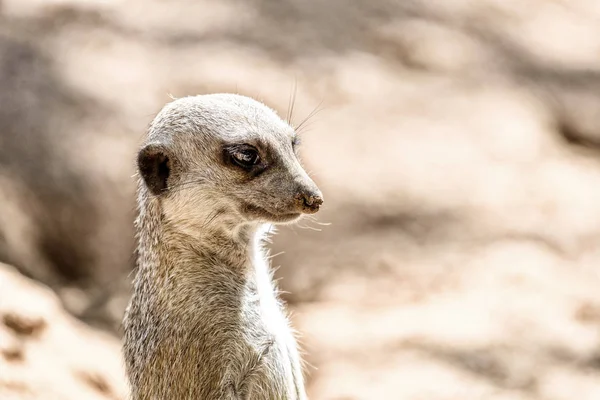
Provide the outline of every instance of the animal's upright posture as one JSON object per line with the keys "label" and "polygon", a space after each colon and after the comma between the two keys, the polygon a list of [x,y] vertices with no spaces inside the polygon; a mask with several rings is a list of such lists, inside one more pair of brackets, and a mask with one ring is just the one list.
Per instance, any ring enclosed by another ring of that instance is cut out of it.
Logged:
{"label": "animal's upright posture", "polygon": [[273,285],[268,263],[262,248],[262,241],[273,223],[291,223],[306,213],[316,213],[323,201],[320,191],[301,166],[296,155],[297,138],[294,130],[265,105],[244,96],[229,94],[213,94],[178,99],[165,106],[150,126],[146,140],[137,157],[139,173],[138,192],[139,215],[136,221],[138,240],[138,269],[132,298],[124,319],[124,352],[134,400],[187,400],[237,399],[268,400],[306,398],[300,360],[295,340]]}

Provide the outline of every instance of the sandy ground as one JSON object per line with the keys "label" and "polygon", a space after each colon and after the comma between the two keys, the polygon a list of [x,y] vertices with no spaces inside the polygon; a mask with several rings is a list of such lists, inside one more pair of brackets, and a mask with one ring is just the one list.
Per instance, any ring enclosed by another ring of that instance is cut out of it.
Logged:
{"label": "sandy ground", "polygon": [[258,97],[285,116],[295,87],[294,123],[299,124],[316,109],[301,131],[303,160],[327,200],[317,222],[308,220],[293,228],[282,228],[273,247],[275,265],[307,354],[310,394],[312,399],[517,400],[600,399],[600,5],[595,1],[362,1],[135,1],[60,1],[4,0],[0,5],[0,117],[1,139],[0,251],[23,272],[56,287],[70,312],[83,312],[81,287],[88,294],[108,288],[120,293],[104,304],[102,324],[119,319],[126,296],[113,282],[126,282],[132,259],[133,174],[132,155],[147,124],[169,97],[229,90]]}
{"label": "sandy ground", "polygon": [[128,391],[122,370],[123,364],[121,357],[119,340],[107,334],[97,332],[64,312],[56,295],[46,288],[23,277],[11,267],[0,263],[0,288],[2,295],[0,304],[0,397],[4,400],[44,399],[53,400],[87,399],[94,400],[123,399]]}

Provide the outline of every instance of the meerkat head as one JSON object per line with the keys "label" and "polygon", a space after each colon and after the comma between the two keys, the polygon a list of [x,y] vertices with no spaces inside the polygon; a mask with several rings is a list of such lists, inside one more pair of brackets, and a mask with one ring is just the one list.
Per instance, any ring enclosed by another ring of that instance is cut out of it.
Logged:
{"label": "meerkat head", "polygon": [[294,222],[303,215],[316,213],[324,200],[321,192],[302,167],[297,156],[298,139],[295,131],[272,110],[261,103],[243,96],[230,94],[213,94],[178,99],[165,106],[151,124],[146,143],[139,152],[137,160],[141,184],[147,189],[148,195],[158,198],[161,203],[164,218],[190,227],[205,224],[211,219],[226,220],[233,224],[249,222],[285,223]]}

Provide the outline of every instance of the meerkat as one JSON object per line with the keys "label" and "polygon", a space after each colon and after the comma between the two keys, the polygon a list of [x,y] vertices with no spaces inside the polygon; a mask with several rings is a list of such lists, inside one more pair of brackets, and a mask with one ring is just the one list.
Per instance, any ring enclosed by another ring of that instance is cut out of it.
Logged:
{"label": "meerkat", "polygon": [[301,360],[296,341],[273,282],[263,243],[275,224],[293,223],[304,215],[316,213],[324,201],[321,192],[302,167],[296,154],[298,139],[294,129],[266,105],[245,96],[230,94],[209,94],[178,99],[166,105],[150,124],[146,140],[137,156],[138,175],[137,260],[138,268],[131,299],[124,318],[124,354],[133,400],[233,399],[304,400],[306,396]]}

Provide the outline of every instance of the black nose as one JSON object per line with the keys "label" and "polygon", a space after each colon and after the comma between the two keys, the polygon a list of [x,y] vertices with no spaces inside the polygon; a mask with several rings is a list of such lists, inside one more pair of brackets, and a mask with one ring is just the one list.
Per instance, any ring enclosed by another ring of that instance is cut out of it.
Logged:
{"label": "black nose", "polygon": [[322,195],[319,193],[312,193],[302,192],[295,195],[296,202],[301,211],[308,214],[316,213],[319,209],[323,202]]}

